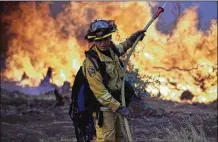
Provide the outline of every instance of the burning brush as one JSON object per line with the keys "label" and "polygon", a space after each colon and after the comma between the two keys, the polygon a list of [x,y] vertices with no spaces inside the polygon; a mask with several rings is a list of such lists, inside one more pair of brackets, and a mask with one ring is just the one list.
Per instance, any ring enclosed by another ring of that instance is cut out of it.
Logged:
{"label": "burning brush", "polygon": [[[118,3],[110,2],[103,3],[99,2],[73,2],[65,7],[55,18],[51,16],[50,3],[36,3],[32,2],[28,3],[19,2],[14,10],[2,16],[1,21],[3,24],[8,26],[8,34],[14,35],[9,38],[6,59],[6,69],[1,73],[1,77],[12,82],[16,82],[20,86],[38,87],[48,84],[54,84],[58,87],[62,86],[66,80],[72,85],[74,80],[74,76],[78,70],[84,59],[84,52],[88,46],[82,39],[88,24],[95,17],[104,17],[107,19],[114,19],[118,25],[119,33],[119,37],[115,34],[113,41],[117,42],[123,40],[127,37],[134,31],[141,28],[144,23],[148,23],[152,14],[152,10],[147,2],[126,2],[122,4]],[[174,25],[169,34],[164,34],[157,30],[157,23],[155,20],[149,28],[149,32],[146,33],[146,38],[138,45],[130,59],[130,64],[133,64],[133,71],[138,69],[138,75],[141,80],[148,84],[140,90],[145,90],[153,96],[160,94],[160,98],[174,101],[181,102],[181,96],[184,91],[189,90],[193,95],[192,102],[210,103],[217,99],[217,59],[217,19],[212,19],[209,29],[204,32],[198,29],[198,23],[199,19],[196,6],[185,9],[179,17],[175,17],[177,20]],[[159,81],[152,82],[149,76]],[[162,11],[160,7],[154,17]],[[134,20],[134,26],[129,25]],[[109,10],[114,9],[113,15]],[[47,68],[52,67],[52,69]]]}

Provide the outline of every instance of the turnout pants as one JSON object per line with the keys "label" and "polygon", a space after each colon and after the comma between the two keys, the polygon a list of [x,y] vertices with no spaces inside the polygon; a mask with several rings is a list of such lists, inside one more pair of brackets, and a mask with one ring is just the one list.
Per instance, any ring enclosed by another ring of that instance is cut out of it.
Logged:
{"label": "turnout pants", "polygon": [[[96,140],[91,141],[94,142],[127,142],[128,140],[125,136],[124,120],[122,115],[116,112],[104,111],[103,114],[103,126],[101,127],[98,126],[98,120],[95,121],[96,131],[97,136]],[[95,118],[95,113],[94,116]]]}

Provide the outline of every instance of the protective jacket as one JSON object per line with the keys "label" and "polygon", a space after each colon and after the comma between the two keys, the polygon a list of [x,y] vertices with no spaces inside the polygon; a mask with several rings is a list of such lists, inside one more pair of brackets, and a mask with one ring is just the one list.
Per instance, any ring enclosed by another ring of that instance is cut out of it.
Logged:
{"label": "protective jacket", "polygon": [[[105,63],[106,67],[106,73],[107,73],[109,77],[107,86],[104,85],[102,77],[99,71],[95,69],[95,68],[92,62],[87,57],[85,60],[82,67],[83,73],[87,80],[89,84],[90,88],[99,102],[104,106],[108,107],[111,111],[115,112],[118,108],[120,106],[120,102],[116,99],[114,98],[118,98],[122,95],[120,94],[114,94],[118,96],[116,96],[112,95],[112,92],[117,92],[115,91],[121,90],[122,86],[123,77],[124,73],[123,74],[123,69],[119,60],[119,55],[115,54],[113,50],[110,47],[109,50],[111,57],[109,57],[104,54],[94,45],[90,50],[94,50],[98,55],[100,60]],[[114,46],[119,52],[121,56],[126,53],[127,50],[131,47],[133,43],[132,40],[128,39],[123,42],[117,45],[112,42],[110,46]]]}

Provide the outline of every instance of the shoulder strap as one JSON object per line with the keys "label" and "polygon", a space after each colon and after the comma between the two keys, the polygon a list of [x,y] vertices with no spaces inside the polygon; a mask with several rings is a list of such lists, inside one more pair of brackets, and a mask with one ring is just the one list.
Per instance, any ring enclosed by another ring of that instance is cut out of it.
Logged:
{"label": "shoulder strap", "polygon": [[113,52],[117,55],[121,66],[124,67],[123,63],[119,58],[121,55],[119,51],[115,46],[113,43],[111,48]]}
{"label": "shoulder strap", "polygon": [[92,63],[97,71],[99,71],[103,79],[103,82],[106,88],[107,88],[108,78],[108,76],[106,72],[106,64],[100,60],[100,58],[98,56],[97,52],[93,50],[90,50],[85,52],[87,58],[89,58],[89,59]]}
{"label": "shoulder strap", "polygon": [[94,66],[96,70],[99,70],[99,67],[98,62],[97,64],[99,58],[96,52],[92,50],[88,50],[90,51],[86,51],[85,54],[87,58],[91,61]]}
{"label": "shoulder strap", "polygon": [[111,48],[115,54],[119,57],[121,56],[121,55],[118,49],[115,47],[114,43],[112,43],[112,47]]}

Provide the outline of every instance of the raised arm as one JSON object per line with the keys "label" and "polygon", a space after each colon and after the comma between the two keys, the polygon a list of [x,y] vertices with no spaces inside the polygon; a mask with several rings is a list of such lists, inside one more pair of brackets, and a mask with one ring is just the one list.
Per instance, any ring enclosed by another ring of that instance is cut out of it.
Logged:
{"label": "raised arm", "polygon": [[[119,52],[121,56],[125,54],[128,49],[131,48],[134,43],[138,37],[142,34],[144,35],[145,30],[144,32],[144,30],[140,30],[138,31],[133,34],[123,42],[119,43],[120,44],[115,44],[115,46]],[[141,36],[143,37],[139,40],[143,40],[144,36]]]}

